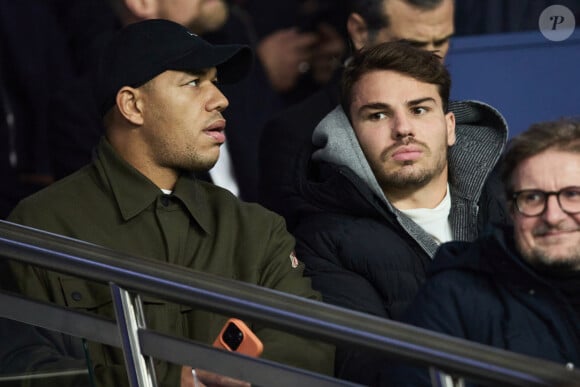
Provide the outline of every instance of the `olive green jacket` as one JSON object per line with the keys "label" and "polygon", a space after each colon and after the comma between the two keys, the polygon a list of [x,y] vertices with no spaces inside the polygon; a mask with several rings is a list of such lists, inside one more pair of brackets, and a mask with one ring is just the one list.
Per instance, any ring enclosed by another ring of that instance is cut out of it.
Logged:
{"label": "olive green jacket", "polygon": [[[22,201],[9,216],[10,221],[93,243],[136,256],[165,262],[219,275],[316,300],[321,298],[310,286],[310,281],[302,276],[303,266],[293,267],[290,256],[294,248],[294,238],[286,231],[283,219],[256,204],[242,202],[226,190],[185,176],[180,177],[171,195],[164,195],[159,188],[120,157],[104,138],[97,148],[95,161],[77,172]],[[12,265],[21,292],[36,298],[110,317],[114,317],[109,288],[104,285],[32,267]],[[148,328],[211,344],[228,317],[173,304],[145,296],[144,305]],[[334,352],[330,346],[259,326],[254,324],[253,328],[264,344],[264,358],[332,375]],[[89,349],[93,369],[99,384],[108,386],[126,384],[121,350],[91,342]],[[160,386],[178,386],[180,367],[156,361],[156,371]]]}

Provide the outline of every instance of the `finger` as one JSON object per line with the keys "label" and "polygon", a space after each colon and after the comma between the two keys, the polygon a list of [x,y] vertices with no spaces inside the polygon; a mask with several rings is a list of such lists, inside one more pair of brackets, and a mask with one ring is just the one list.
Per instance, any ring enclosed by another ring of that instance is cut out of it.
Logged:
{"label": "finger", "polygon": [[252,385],[250,383],[236,379],[226,376],[199,369],[196,369],[197,374],[199,379],[209,387],[213,386],[228,387],[249,387]]}
{"label": "finger", "polygon": [[295,48],[302,49],[310,48],[318,43],[319,39],[319,38],[318,34],[314,33],[299,33],[293,41],[293,44]]}
{"label": "finger", "polygon": [[340,38],[340,34],[338,32],[334,27],[327,23],[320,23],[318,26],[318,33],[324,38]]}

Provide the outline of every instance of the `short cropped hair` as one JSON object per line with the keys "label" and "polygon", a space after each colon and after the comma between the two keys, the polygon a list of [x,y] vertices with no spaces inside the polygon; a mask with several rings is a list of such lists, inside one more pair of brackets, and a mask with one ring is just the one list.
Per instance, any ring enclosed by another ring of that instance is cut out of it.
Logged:
{"label": "short cropped hair", "polygon": [[343,73],[341,84],[341,106],[350,119],[350,108],[352,101],[352,91],[357,82],[367,73],[378,70],[387,70],[396,72],[415,79],[421,82],[433,84],[437,86],[442,102],[443,111],[447,113],[451,83],[451,77],[440,57],[435,53],[414,47],[403,41],[381,43],[375,46],[364,48],[355,54],[347,64]]}
{"label": "short cropped hair", "polygon": [[[392,17],[396,17],[396,15],[389,15],[385,13],[385,6],[389,0],[350,0],[350,11],[357,13],[365,20],[369,36],[369,40],[373,42],[379,30],[390,26]],[[404,0],[404,2],[413,7],[423,11],[430,11],[436,8],[441,4],[443,0]]]}
{"label": "short cropped hair", "polygon": [[514,171],[523,161],[547,150],[551,149],[580,154],[580,118],[563,118],[555,121],[543,122],[531,125],[529,129],[515,137],[511,140],[504,155],[501,172],[501,177],[507,198],[513,193],[513,188],[511,180]]}

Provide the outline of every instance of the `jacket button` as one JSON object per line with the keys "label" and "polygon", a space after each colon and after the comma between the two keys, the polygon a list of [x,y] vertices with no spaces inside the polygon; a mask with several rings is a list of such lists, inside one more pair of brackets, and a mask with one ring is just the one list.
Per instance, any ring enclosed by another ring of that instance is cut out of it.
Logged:
{"label": "jacket button", "polygon": [[72,293],[71,296],[73,300],[78,302],[79,301],[82,299],[82,296],[80,292],[75,291],[75,292]]}
{"label": "jacket button", "polygon": [[565,366],[567,370],[573,370],[575,367],[573,363],[572,362],[568,362]]}
{"label": "jacket button", "polygon": [[530,289],[529,292],[530,295],[533,296],[535,295],[535,290],[534,289]]}

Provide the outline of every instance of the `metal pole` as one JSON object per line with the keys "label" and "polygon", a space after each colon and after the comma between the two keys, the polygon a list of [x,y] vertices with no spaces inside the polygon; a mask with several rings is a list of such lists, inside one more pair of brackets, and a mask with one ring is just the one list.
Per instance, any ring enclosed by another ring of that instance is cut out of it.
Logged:
{"label": "metal pole", "polygon": [[465,387],[464,380],[460,377],[446,373],[434,367],[429,368],[431,379],[431,383],[432,387]]}
{"label": "metal pole", "polygon": [[157,387],[154,365],[151,358],[142,356],[138,333],[140,328],[145,328],[145,320],[143,312],[141,300],[139,296],[131,296],[129,292],[113,283],[110,283],[113,301],[123,350],[125,359],[127,373],[131,387]]}

